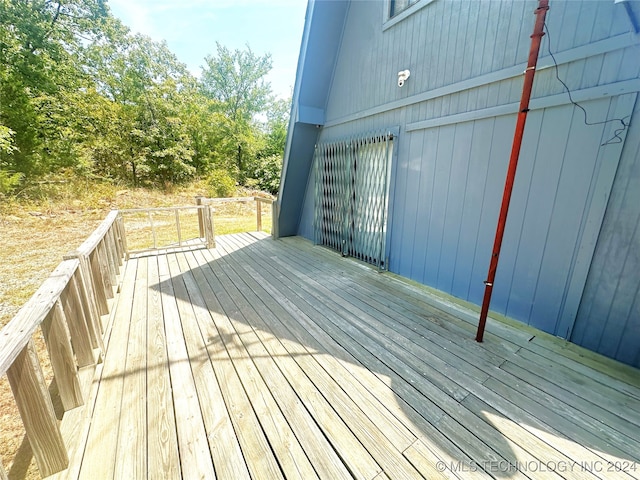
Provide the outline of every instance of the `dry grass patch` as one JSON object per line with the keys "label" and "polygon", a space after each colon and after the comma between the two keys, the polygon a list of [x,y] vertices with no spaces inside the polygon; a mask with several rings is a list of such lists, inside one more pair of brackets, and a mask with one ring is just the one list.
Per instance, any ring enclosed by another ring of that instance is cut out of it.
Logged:
{"label": "dry grass patch", "polygon": [[[169,193],[143,189],[118,189],[110,185],[94,184],[84,181],[74,181],[63,187],[59,185],[47,186],[52,191],[39,200],[20,199],[11,201],[0,199],[0,305],[0,328],[8,323],[62,259],[63,255],[77,248],[105,217],[110,209],[120,209],[180,206],[194,206],[196,195],[204,194],[205,190],[197,185],[178,189]],[[11,478],[40,478],[25,437],[24,430],[5,375],[0,380],[0,460]],[[213,215],[216,235],[256,230],[256,209],[255,202],[245,204],[233,203],[215,205]],[[147,217],[141,216],[132,220],[125,217],[125,225],[131,248],[145,248],[153,245],[153,238]],[[178,242],[174,213],[170,215],[154,215],[156,222],[156,240],[160,246]],[[195,211],[180,212],[181,234],[183,240],[198,237],[198,226]],[[48,382],[52,378],[45,346],[39,331],[34,337]],[[271,232],[271,208],[263,204],[262,209],[263,231]],[[238,192],[238,196],[253,196],[257,191]],[[18,452],[17,463],[13,463]]]}

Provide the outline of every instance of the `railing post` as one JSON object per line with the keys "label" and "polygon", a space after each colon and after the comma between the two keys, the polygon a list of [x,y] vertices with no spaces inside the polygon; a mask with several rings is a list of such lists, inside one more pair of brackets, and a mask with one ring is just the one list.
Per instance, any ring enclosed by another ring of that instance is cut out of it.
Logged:
{"label": "railing post", "polygon": [[201,209],[203,212],[203,220],[205,233],[205,237],[207,248],[211,249],[216,247],[215,238],[215,234],[212,216],[211,209],[209,205],[205,205],[203,209]]}
{"label": "railing post", "polygon": [[271,234],[273,239],[275,240],[279,238],[278,217],[278,209],[279,205],[277,200],[274,200],[272,204],[272,221]]}
{"label": "railing post", "polygon": [[122,255],[128,260],[128,249],[126,239],[126,233],[124,223],[124,219],[122,215],[123,214],[119,214],[116,221],[117,225],[117,230],[119,235],[119,239],[122,252]]}
{"label": "railing post", "polygon": [[[203,209],[199,208],[197,209],[199,229],[199,234],[200,238],[205,238],[204,218],[204,214]],[[195,197],[196,203],[196,205],[199,206],[203,205],[203,196],[197,196]]]}
{"label": "railing post", "polygon": [[44,339],[48,349],[52,367],[58,388],[60,397],[65,411],[75,408],[84,404],[83,395],[81,389],[72,347],[70,340],[70,333],[67,326],[64,313],[59,301],[57,301],[52,311],[41,324]]}
{"label": "railing post", "polygon": [[68,467],[68,455],[60,432],[52,403],[32,340],[30,340],[25,348],[20,352],[12,365],[7,371],[7,376],[19,411],[38,467],[43,478],[65,469]]}
{"label": "railing post", "polygon": [[256,205],[257,225],[257,230],[258,232],[262,231],[262,201],[256,197],[255,196]]}

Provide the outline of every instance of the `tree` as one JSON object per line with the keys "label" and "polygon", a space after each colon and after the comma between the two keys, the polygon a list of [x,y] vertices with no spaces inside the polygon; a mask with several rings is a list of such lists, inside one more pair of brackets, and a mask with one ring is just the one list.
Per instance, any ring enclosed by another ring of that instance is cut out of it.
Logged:
{"label": "tree", "polygon": [[222,125],[227,131],[227,138],[225,155],[228,161],[234,158],[238,172],[238,179],[242,184],[246,180],[248,167],[255,159],[262,147],[263,137],[258,125],[258,116],[264,115],[272,100],[270,84],[264,79],[271,69],[271,55],[257,56],[248,45],[245,51],[237,50],[232,51],[216,42],[217,52],[215,56],[209,55],[205,58],[205,65],[202,69],[201,84],[202,92],[208,97],[217,101],[221,112],[225,114],[230,123]]}
{"label": "tree", "polygon": [[[87,50],[87,69],[96,84],[96,92],[104,96],[99,110],[94,110],[94,117],[100,133],[93,146],[93,153],[97,167],[101,173],[131,180],[133,184],[155,184],[164,186],[184,181],[192,177],[196,170],[191,162],[193,153],[189,134],[182,115],[184,106],[183,97],[186,89],[194,90],[195,80],[188,73],[185,67],[168,48],[165,42],[156,42],[143,35],[122,35],[113,42],[97,42]],[[119,119],[114,125],[113,116]]]}
{"label": "tree", "polygon": [[73,164],[77,159],[76,139],[68,121],[73,115],[73,105],[68,102],[86,84],[77,59],[84,42],[100,35],[103,21],[108,15],[108,10],[103,0],[70,0],[66,3],[40,0],[24,1],[0,0],[0,107],[0,124],[13,132],[13,150],[0,152],[0,163],[6,168],[30,175],[46,173],[62,165]]}
{"label": "tree", "polygon": [[291,98],[287,99],[279,99],[273,102],[267,114],[266,131],[266,144],[264,148],[258,156],[271,156],[269,155],[283,156],[284,154],[291,104]]}
{"label": "tree", "polygon": [[[20,174],[9,171],[6,165],[4,165],[0,159],[0,196],[11,192],[19,183],[21,178]],[[8,128],[0,125],[0,154],[10,154],[15,150],[13,139],[14,132]]]}
{"label": "tree", "polygon": [[217,52],[216,56],[206,55],[201,78],[203,92],[209,97],[220,102],[225,112],[234,122],[242,120],[248,123],[252,121],[256,115],[264,112],[271,99],[271,86],[264,78],[270,71],[272,67],[271,55],[256,56],[248,45],[246,51],[236,50],[232,51],[216,42]]}
{"label": "tree", "polygon": [[127,27],[111,15],[105,0],[0,0],[0,189],[2,195],[15,188],[24,178],[28,181],[63,169],[81,174],[90,173],[136,185],[167,185],[222,171],[231,182],[252,176],[271,190],[276,189],[285,136],[288,105],[273,101],[269,83],[264,79],[271,68],[271,55],[255,55],[250,48],[232,51],[218,44],[216,56],[207,56],[202,81],[195,79],[163,42],[156,42],[144,35],[132,35]]}
{"label": "tree", "polygon": [[291,101],[291,99],[285,100],[280,99],[273,102],[272,103],[267,113],[267,121],[264,126],[264,131],[261,148],[247,169],[247,174],[256,187],[276,195],[279,188],[282,165],[285,147],[288,124]]}

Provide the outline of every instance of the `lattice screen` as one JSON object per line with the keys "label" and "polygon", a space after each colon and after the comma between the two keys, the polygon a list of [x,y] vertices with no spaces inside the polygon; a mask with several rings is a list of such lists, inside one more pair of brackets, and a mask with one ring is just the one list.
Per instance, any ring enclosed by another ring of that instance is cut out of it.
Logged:
{"label": "lattice screen", "polygon": [[387,269],[385,257],[389,182],[393,143],[393,135],[388,131],[366,134],[340,141],[323,143],[316,145],[315,153],[316,203],[314,227],[316,244],[326,245],[339,251],[344,255],[352,256],[377,266],[381,269]]}

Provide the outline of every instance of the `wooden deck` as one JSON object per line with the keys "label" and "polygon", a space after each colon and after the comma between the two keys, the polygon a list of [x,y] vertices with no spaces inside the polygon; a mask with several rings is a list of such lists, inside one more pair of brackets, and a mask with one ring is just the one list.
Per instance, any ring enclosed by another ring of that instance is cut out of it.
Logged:
{"label": "wooden deck", "polygon": [[274,241],[260,233],[217,237],[216,249],[143,256],[127,261],[117,304],[107,326],[105,359],[96,371],[90,402],[82,410],[85,421],[74,430],[70,467],[60,478],[106,479],[211,478],[237,479],[318,478],[406,479],[417,478],[640,478],[640,373],[541,334],[490,321],[483,345],[473,341],[474,325],[435,307],[427,291],[297,238]]}

